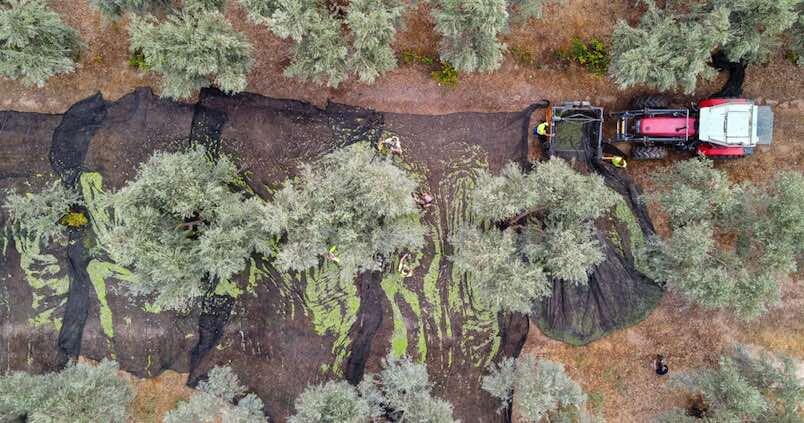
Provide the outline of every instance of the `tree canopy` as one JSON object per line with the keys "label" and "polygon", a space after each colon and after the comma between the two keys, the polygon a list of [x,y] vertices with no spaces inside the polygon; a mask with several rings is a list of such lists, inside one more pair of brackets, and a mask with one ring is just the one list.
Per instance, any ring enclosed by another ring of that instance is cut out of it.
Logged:
{"label": "tree canopy", "polygon": [[416,183],[390,159],[378,156],[367,143],[359,143],[330,153],[311,165],[302,165],[299,177],[286,182],[267,205],[264,215],[263,230],[280,240],[277,249],[275,265],[280,270],[304,271],[319,265],[320,259],[326,257],[338,263],[343,278],[351,279],[360,271],[381,269],[386,260],[396,253],[419,250],[424,244],[424,229],[419,220],[419,211],[412,196],[417,187]]}
{"label": "tree canopy", "polygon": [[336,87],[351,74],[355,73],[362,82],[373,83],[378,76],[397,66],[397,60],[390,45],[400,25],[405,3],[399,0],[352,0],[347,7],[337,6],[335,2],[329,3],[312,0],[278,0],[266,1],[240,0],[252,21],[266,25],[280,38],[291,38],[294,42],[292,62],[285,70],[286,75]]}
{"label": "tree canopy", "polygon": [[797,7],[802,0],[712,0],[700,3],[686,1],[678,2],[684,8],[669,6],[660,10],[653,0],[641,0],[648,6],[637,27],[632,27],[622,20],[618,25],[613,34],[610,74],[622,88],[644,84],[663,91],[671,90],[679,86],[687,93],[692,93],[696,88],[698,79],[712,79],[717,73],[709,64],[713,52],[719,50],[725,53],[729,60],[736,62],[764,62],[779,43],[779,36],[793,26],[798,19]]}
{"label": "tree canopy", "polygon": [[452,259],[457,269],[468,274],[477,300],[493,309],[528,313],[535,299],[550,295],[552,287],[550,277],[571,283],[586,284],[589,270],[604,260],[603,252],[593,234],[591,222],[613,206],[617,198],[598,175],[583,175],[574,170],[563,160],[555,158],[547,162],[537,163],[533,171],[526,174],[514,163],[507,164],[497,177],[484,170],[478,175],[475,189],[469,194],[469,208],[473,221],[458,227],[450,241],[456,249]]}
{"label": "tree canopy", "polygon": [[779,280],[783,275],[798,270],[796,265],[804,250],[804,210],[800,200],[804,194],[804,176],[799,172],[783,172],[770,183],[760,187],[749,183],[739,185],[731,183],[724,173],[714,168],[711,161],[696,159],[674,163],[669,169],[655,173],[652,177],[658,191],[649,197],[667,216],[673,233],[667,240],[653,239],[647,254],[649,273],[656,280],[667,284],[692,300],[707,307],[729,309],[742,318],[752,318],[761,314],[779,299]]}
{"label": "tree canopy", "polygon": [[433,10],[436,31],[441,34],[441,40],[439,44],[439,53],[441,60],[450,63],[456,70],[464,72],[488,72],[498,69],[502,62],[505,45],[497,39],[499,34],[508,28],[508,2],[504,0],[438,0]]}
{"label": "tree canopy", "polygon": [[136,13],[140,14],[149,13],[154,13],[169,8],[171,3],[170,0],[91,0],[91,4],[97,8],[105,17],[115,19],[122,17],[127,13]]}
{"label": "tree canopy", "polygon": [[[702,397],[703,401],[701,412],[706,421],[727,422],[749,421],[764,422],[801,422],[801,405],[804,401],[804,389],[796,373],[796,368],[791,359],[782,355],[772,355],[765,352],[752,353],[739,345],[729,354],[720,357],[717,369],[703,369],[678,375],[671,379],[670,386]],[[700,420],[688,416],[685,410],[676,409],[661,415],[658,421],[691,423]]]}
{"label": "tree canopy", "polygon": [[582,408],[587,398],[580,386],[567,375],[562,364],[543,359],[537,360],[530,355],[525,354],[516,359],[506,358],[498,364],[491,365],[489,374],[482,378],[482,388],[494,397],[501,401],[501,408],[511,407],[513,400],[525,421],[536,423],[547,417],[549,421],[553,421],[560,415],[571,413],[579,415],[583,412]]}
{"label": "tree canopy", "polygon": [[263,412],[263,401],[253,393],[246,394],[246,388],[242,386],[237,375],[228,367],[215,367],[209,371],[208,380],[200,382],[197,388],[199,392],[193,395],[189,400],[179,402],[176,408],[168,412],[163,420],[166,423],[205,422],[219,421],[237,423],[262,423],[266,421]]}
{"label": "tree canopy", "polygon": [[155,304],[166,308],[183,309],[190,305],[195,298],[204,294],[218,280],[226,280],[245,268],[247,258],[255,251],[270,253],[270,239],[262,233],[257,217],[262,211],[262,201],[255,197],[248,198],[235,188],[238,181],[237,168],[227,156],[221,156],[214,162],[208,158],[203,147],[175,153],[158,152],[140,166],[136,178],[110,197],[109,201],[114,211],[114,224],[107,239],[102,241],[111,258],[120,264],[132,268],[135,280],[129,287],[137,293],[156,294]]}
{"label": "tree canopy", "polygon": [[380,417],[371,414],[379,410],[374,409],[366,398],[361,397],[354,386],[345,381],[329,381],[323,384],[308,386],[295,402],[296,414],[288,418],[288,423],[309,423],[330,422],[359,423],[367,422],[372,417]]}
{"label": "tree canopy", "polygon": [[247,75],[253,64],[252,46],[244,35],[236,31],[220,12],[206,9],[207,3],[202,3],[178,15],[169,16],[161,23],[151,16],[141,17],[133,16],[129,29],[131,39],[130,48],[132,52],[141,52],[144,57],[145,68],[162,75],[161,88],[161,96],[179,99],[190,97],[199,89],[213,84],[225,92],[232,93],[243,91],[247,85]]}
{"label": "tree canopy", "polygon": [[127,381],[117,376],[117,363],[105,360],[96,366],[80,363],[70,365],[60,372],[35,375],[22,372],[15,372],[4,376],[0,375],[0,420],[9,421],[48,422],[56,421],[87,422],[101,421],[115,423],[126,423],[128,419],[128,406],[133,397],[133,392]]}
{"label": "tree canopy", "polygon": [[2,0],[0,4],[0,75],[10,79],[19,80],[26,85],[42,87],[51,76],[62,73],[68,73],[74,71],[81,44],[79,33],[65,24],[57,13],[49,9],[44,0]]}
{"label": "tree canopy", "polygon": [[613,34],[609,72],[619,86],[623,88],[644,84],[663,91],[670,90],[678,86],[682,87],[687,94],[695,90],[699,78],[711,79],[718,73],[709,65],[713,50],[728,40],[729,36],[728,10],[721,8],[716,9],[699,19],[689,19],[674,15],[671,11],[658,9],[652,1],[648,1],[648,9],[642,17],[637,27],[632,27],[623,21],[619,22]]}
{"label": "tree canopy", "polygon": [[5,192],[6,196],[3,207],[8,215],[8,223],[12,228],[25,236],[38,239],[44,243],[63,240],[65,227],[59,224],[59,220],[69,212],[71,207],[84,205],[78,192],[67,188],[59,181],[54,181],[50,186],[39,192],[22,194],[10,190]]}

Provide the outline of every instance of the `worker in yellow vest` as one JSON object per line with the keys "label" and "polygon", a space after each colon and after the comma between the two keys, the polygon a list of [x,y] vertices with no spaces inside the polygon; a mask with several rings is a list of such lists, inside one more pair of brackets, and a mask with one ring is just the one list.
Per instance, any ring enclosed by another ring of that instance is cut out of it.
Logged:
{"label": "worker in yellow vest", "polygon": [[621,156],[603,156],[603,160],[608,160],[614,167],[621,168],[625,168],[627,167],[627,163],[625,159]]}

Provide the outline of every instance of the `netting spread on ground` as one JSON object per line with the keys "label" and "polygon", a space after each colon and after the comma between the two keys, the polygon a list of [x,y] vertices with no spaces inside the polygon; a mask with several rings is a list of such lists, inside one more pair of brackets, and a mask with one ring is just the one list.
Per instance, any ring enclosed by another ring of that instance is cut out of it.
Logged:
{"label": "netting spread on ground", "polygon": [[[438,394],[454,402],[457,416],[465,421],[493,421],[503,418],[495,413],[496,403],[478,388],[484,367],[501,354],[517,354],[527,332],[527,320],[515,316],[502,318],[475,305],[465,276],[452,269],[449,235],[466,217],[464,205],[476,171],[486,166],[497,172],[506,161],[523,161],[527,155],[527,127],[532,109],[516,113],[463,113],[440,116],[426,116],[383,113],[340,105],[320,109],[304,103],[245,94],[231,97],[206,89],[197,105],[183,105],[158,99],[144,88],[111,103],[97,96],[77,104],[63,116],[0,112],[0,188],[41,185],[52,174],[76,186],[87,200],[104,190],[118,189],[135,174],[137,166],[157,150],[174,150],[186,147],[188,139],[228,153],[249,171],[248,185],[265,197],[285,178],[295,174],[299,163],[309,162],[338,147],[391,134],[399,136],[405,151],[400,161],[436,200],[422,218],[429,229],[425,251],[413,260],[418,265],[410,278],[395,273],[363,274],[356,283],[344,283],[324,268],[302,274],[283,274],[255,256],[245,272],[229,284],[220,284],[197,310],[184,316],[148,306],[146,299],[130,296],[123,282],[131,276],[128,269],[86,254],[86,241],[40,249],[34,240],[2,238],[0,297],[0,368],[42,371],[54,368],[78,353],[93,358],[114,357],[124,369],[145,377],[169,368],[191,372],[191,382],[215,364],[229,364],[265,402],[268,415],[279,422],[292,411],[293,401],[306,384],[338,376],[357,381],[365,371],[376,371],[386,353],[407,354],[428,364]],[[599,267],[585,292],[556,285],[555,294],[534,316],[546,332],[561,339],[587,341],[631,322],[653,308],[657,292],[635,269],[629,250],[642,219],[633,219],[629,201],[622,201],[622,221],[612,227],[618,230],[600,233],[611,259]],[[107,231],[110,223],[106,212],[90,208],[92,233]]]}

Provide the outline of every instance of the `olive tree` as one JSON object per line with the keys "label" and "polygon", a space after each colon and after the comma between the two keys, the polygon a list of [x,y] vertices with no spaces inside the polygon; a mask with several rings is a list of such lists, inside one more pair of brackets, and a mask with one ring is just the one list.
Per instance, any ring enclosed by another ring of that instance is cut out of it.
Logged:
{"label": "olive tree", "polygon": [[337,382],[330,381],[320,385],[308,386],[295,402],[296,414],[288,418],[290,423],[343,422],[356,423],[374,421],[385,416],[390,421],[421,423],[453,423],[452,406],[449,402],[433,397],[426,365],[419,363],[415,363],[406,357],[397,359],[390,356],[383,361],[383,370],[378,374],[367,374],[359,385],[355,387],[343,381]]}
{"label": "olive tree", "polygon": [[636,28],[622,21],[618,24],[613,36],[610,74],[620,86],[624,88],[644,83],[659,90],[671,90],[680,85],[688,94],[694,92],[699,78],[712,79],[717,72],[709,65],[713,51],[722,51],[732,62],[758,63],[766,61],[770,54],[780,43],[779,36],[794,26],[799,18],[798,8],[802,0],[713,0],[704,2],[688,1],[677,2],[680,7],[658,8],[653,0],[641,0],[649,6]]}
{"label": "olive tree", "polygon": [[135,293],[156,295],[154,305],[180,310],[188,307],[196,297],[203,295],[219,280],[225,280],[246,268],[246,260],[254,251],[270,253],[270,238],[262,233],[257,217],[262,211],[262,201],[255,197],[248,198],[236,188],[238,173],[234,163],[225,155],[212,162],[202,147],[175,153],[157,152],[139,168],[136,178],[109,198],[109,204],[113,209],[115,218],[107,239],[101,240],[111,258],[122,265],[132,267],[134,280],[129,286]]}
{"label": "olive tree", "polygon": [[800,199],[804,191],[804,176],[799,172],[784,172],[768,185],[760,187],[749,184],[737,185],[730,182],[724,173],[714,168],[710,160],[696,159],[676,163],[668,169],[651,175],[659,190],[648,197],[668,218],[673,233],[666,239],[654,239],[649,243],[648,260],[648,273],[654,278],[696,302],[710,308],[725,308],[744,318],[752,318],[761,314],[779,299],[779,280],[784,274],[796,271],[796,265],[804,251],[804,212]]}
{"label": "olive tree", "polygon": [[213,84],[225,92],[232,93],[243,91],[247,85],[247,75],[253,64],[252,46],[244,35],[236,31],[219,11],[199,10],[168,17],[161,23],[151,16],[143,17],[133,17],[129,27],[131,51],[143,53],[145,68],[162,75],[161,96],[178,99],[190,97],[199,89]]}
{"label": "olive tree", "polygon": [[76,59],[81,48],[81,44],[78,32],[65,24],[57,13],[49,9],[44,0],[1,0],[0,5],[0,75],[7,78],[21,81],[24,85],[42,87],[52,75],[72,72],[76,66]]}
{"label": "olive tree", "polygon": [[36,375],[20,372],[0,376],[0,420],[7,421],[49,422],[54,421],[87,422],[100,421],[118,423],[128,422],[128,406],[133,397],[133,392],[128,382],[117,376],[117,363],[105,360],[96,366],[81,363],[70,365],[60,372]]}
{"label": "olive tree", "polygon": [[329,381],[323,384],[308,386],[300,396],[296,398],[295,403],[296,414],[288,418],[288,423],[307,423],[330,422],[360,423],[369,421],[373,417],[379,417],[379,415],[372,415],[373,412],[378,412],[366,398],[361,397],[357,389],[346,381]]}
{"label": "olive tree", "polygon": [[705,4],[704,11],[723,9],[728,11],[730,37],[721,45],[721,49],[731,61],[736,62],[743,61],[751,63],[759,63],[767,61],[772,52],[776,50],[781,44],[780,35],[792,28],[799,18],[799,12],[797,8],[804,4],[801,0],[713,0]]}
{"label": "olive tree", "polygon": [[514,402],[525,421],[537,423],[546,418],[550,421],[554,421],[558,415],[570,412],[569,408],[574,408],[576,413],[580,414],[587,397],[580,386],[567,375],[562,364],[543,359],[537,360],[526,354],[516,359],[506,358],[498,364],[493,364],[490,368],[490,373],[482,378],[482,388],[501,402],[501,409],[509,407]]}
{"label": "olive tree", "polygon": [[205,422],[219,421],[237,423],[265,423],[265,417],[263,413],[263,401],[253,393],[246,394],[246,388],[242,386],[237,375],[228,367],[215,367],[208,373],[208,379],[199,383],[197,392],[189,400],[178,403],[176,408],[168,412],[163,420],[166,423]]}
{"label": "olive tree", "polygon": [[22,194],[10,190],[5,192],[6,196],[3,208],[8,216],[7,224],[11,226],[13,230],[27,237],[38,239],[42,242],[59,241],[64,239],[65,226],[58,223],[72,208],[83,204],[81,197],[76,191],[67,188],[59,181],[54,181],[50,186],[39,192]]}
{"label": "olive tree", "polygon": [[266,1],[240,0],[252,21],[268,26],[277,36],[294,40],[292,61],[285,71],[286,75],[337,88],[340,83],[354,73],[362,82],[373,83],[377,77],[397,66],[396,58],[390,45],[401,24],[401,18],[405,9],[402,0],[352,0],[345,8],[336,2],[320,2],[313,0],[276,0]]}
{"label": "olive tree", "polygon": [[442,36],[439,46],[439,53],[441,60],[450,63],[456,70],[464,72],[488,72],[498,69],[502,62],[505,45],[497,39],[499,34],[508,28],[508,5],[506,0],[437,0],[432,11],[435,22],[435,29]]}
{"label": "olive tree", "polygon": [[457,269],[468,274],[475,298],[481,303],[495,310],[529,312],[534,301],[551,293],[553,278],[569,283],[586,284],[589,270],[604,260],[604,255],[593,233],[591,222],[613,207],[617,198],[615,193],[606,187],[601,177],[594,175],[581,175],[562,160],[555,157],[547,162],[535,164],[535,170],[525,174],[518,165],[509,162],[497,177],[484,170],[477,176],[476,188],[469,193],[469,209],[472,219],[458,228],[449,240],[456,249],[452,259]]}
{"label": "olive tree", "polygon": [[[804,388],[796,373],[796,366],[790,358],[782,355],[772,355],[765,352],[751,353],[745,348],[738,346],[730,353],[721,357],[717,368],[693,371],[676,376],[671,379],[670,386],[702,398],[704,410],[700,410],[708,421],[722,421],[801,422],[802,403],[804,403]],[[685,416],[685,410],[673,410],[659,417],[662,422],[693,422],[698,420]]]}
{"label": "olive tree", "polygon": [[648,9],[641,18],[637,27],[632,27],[623,21],[619,22],[613,34],[609,72],[621,89],[643,84],[662,91],[671,90],[678,86],[682,87],[686,93],[692,93],[696,88],[698,79],[713,79],[717,72],[709,64],[713,50],[724,43],[730,38],[728,9],[718,8],[699,18],[680,17],[667,10],[661,10],[652,1],[646,1]]}
{"label": "olive tree", "polygon": [[424,244],[424,229],[419,220],[419,211],[412,196],[418,185],[404,170],[396,166],[391,159],[378,156],[367,143],[358,143],[326,155],[314,163],[302,166],[298,177],[287,181],[266,206],[262,221],[262,230],[278,239],[274,265],[281,271],[303,271],[318,266],[322,259],[334,261],[340,268],[341,278],[350,279],[360,271],[381,270],[384,264],[392,255],[408,251],[418,251]]}
{"label": "olive tree", "polygon": [[127,13],[135,13],[139,14],[150,13],[154,13],[169,8],[171,3],[170,0],[91,0],[91,4],[95,7],[107,18],[117,19],[123,16]]}
{"label": "olive tree", "polygon": [[353,52],[350,64],[362,82],[372,83],[382,74],[397,67],[397,60],[391,45],[397,31],[401,24],[401,18],[405,9],[401,0],[350,0],[347,21],[352,37]]}

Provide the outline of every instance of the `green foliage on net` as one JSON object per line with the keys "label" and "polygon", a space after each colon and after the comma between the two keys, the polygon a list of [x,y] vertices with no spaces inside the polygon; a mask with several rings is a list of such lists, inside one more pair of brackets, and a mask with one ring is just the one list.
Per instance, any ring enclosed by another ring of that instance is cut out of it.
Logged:
{"label": "green foliage on net", "polygon": [[198,11],[194,13],[185,12],[179,15],[167,17],[162,23],[151,17],[133,17],[129,27],[131,41],[130,48],[132,54],[142,54],[144,58],[144,66],[139,66],[162,75],[161,96],[179,99],[190,97],[199,89],[213,85],[228,93],[236,93],[244,90],[247,85],[247,75],[254,61],[252,47],[244,35],[236,31],[219,11]]}
{"label": "green foliage on net", "polygon": [[117,376],[117,363],[105,360],[96,366],[81,363],[70,365],[60,372],[39,375],[17,372],[0,377],[0,420],[7,421],[48,422],[58,421],[81,422],[99,422],[124,423],[128,421],[128,406],[133,397],[133,392],[128,382]]}
{"label": "green foliage on net", "polygon": [[356,423],[372,421],[386,415],[393,421],[442,423],[452,423],[456,421],[452,415],[452,405],[448,402],[432,396],[432,388],[426,366],[421,363],[415,363],[406,357],[397,359],[390,356],[384,361],[382,371],[378,374],[367,374],[357,388],[345,382],[328,382],[320,385],[308,386],[295,402],[296,414],[288,418],[290,423],[340,422]]}
{"label": "green foliage on net", "polygon": [[76,61],[81,48],[81,42],[77,31],[63,23],[59,15],[50,9],[44,0],[0,0],[0,75],[7,78],[21,81],[24,85],[42,87],[52,75],[72,72],[76,66]]}
{"label": "green foliage on net", "polygon": [[439,54],[442,61],[449,63],[457,70],[461,72],[490,72],[499,68],[502,62],[506,46],[498,40],[497,36],[508,28],[508,13],[506,0],[438,0],[435,4],[432,12],[435,23],[435,30],[442,36],[439,45]]}
{"label": "green foliage on net", "polygon": [[198,388],[199,392],[193,395],[189,400],[178,403],[177,407],[165,414],[164,423],[207,422],[219,421],[237,423],[262,423],[266,421],[263,412],[263,403],[259,397],[251,393],[245,395],[246,389],[240,382],[238,377],[230,367],[215,367],[208,373],[208,380],[199,383]]}
{"label": "green foliage on net", "polygon": [[498,364],[493,364],[490,368],[490,373],[482,378],[482,388],[500,401],[503,410],[515,402],[522,418],[528,422],[553,421],[563,421],[560,417],[572,414],[579,415],[584,414],[583,407],[588,398],[580,386],[567,375],[562,364],[543,359],[537,360],[527,353],[517,358],[506,358]]}
{"label": "green foliage on net", "polygon": [[714,168],[711,161],[696,159],[676,163],[669,169],[655,173],[652,179],[659,190],[649,197],[667,216],[673,233],[667,240],[654,239],[649,242],[647,254],[649,273],[656,280],[667,284],[692,300],[709,308],[721,308],[733,311],[739,317],[749,319],[764,313],[769,305],[777,303],[780,295],[779,280],[786,274],[795,272],[804,249],[804,206],[801,201],[804,190],[804,176],[801,172],[783,171],[770,183],[759,186],[749,183],[739,185],[731,183],[723,172]]}
{"label": "green foliage on net", "polygon": [[598,242],[593,235],[591,222],[613,207],[617,199],[616,194],[606,187],[601,177],[594,175],[582,175],[570,167],[565,161],[555,158],[547,162],[537,163],[533,171],[526,174],[514,163],[507,164],[498,177],[485,171],[480,173],[469,197],[469,208],[474,222],[460,226],[450,240],[455,249],[453,260],[457,269],[468,274],[474,293],[474,298],[492,308],[527,313],[535,300],[550,295],[552,288],[551,277],[570,283],[586,284],[589,270],[604,260],[604,255]]}

